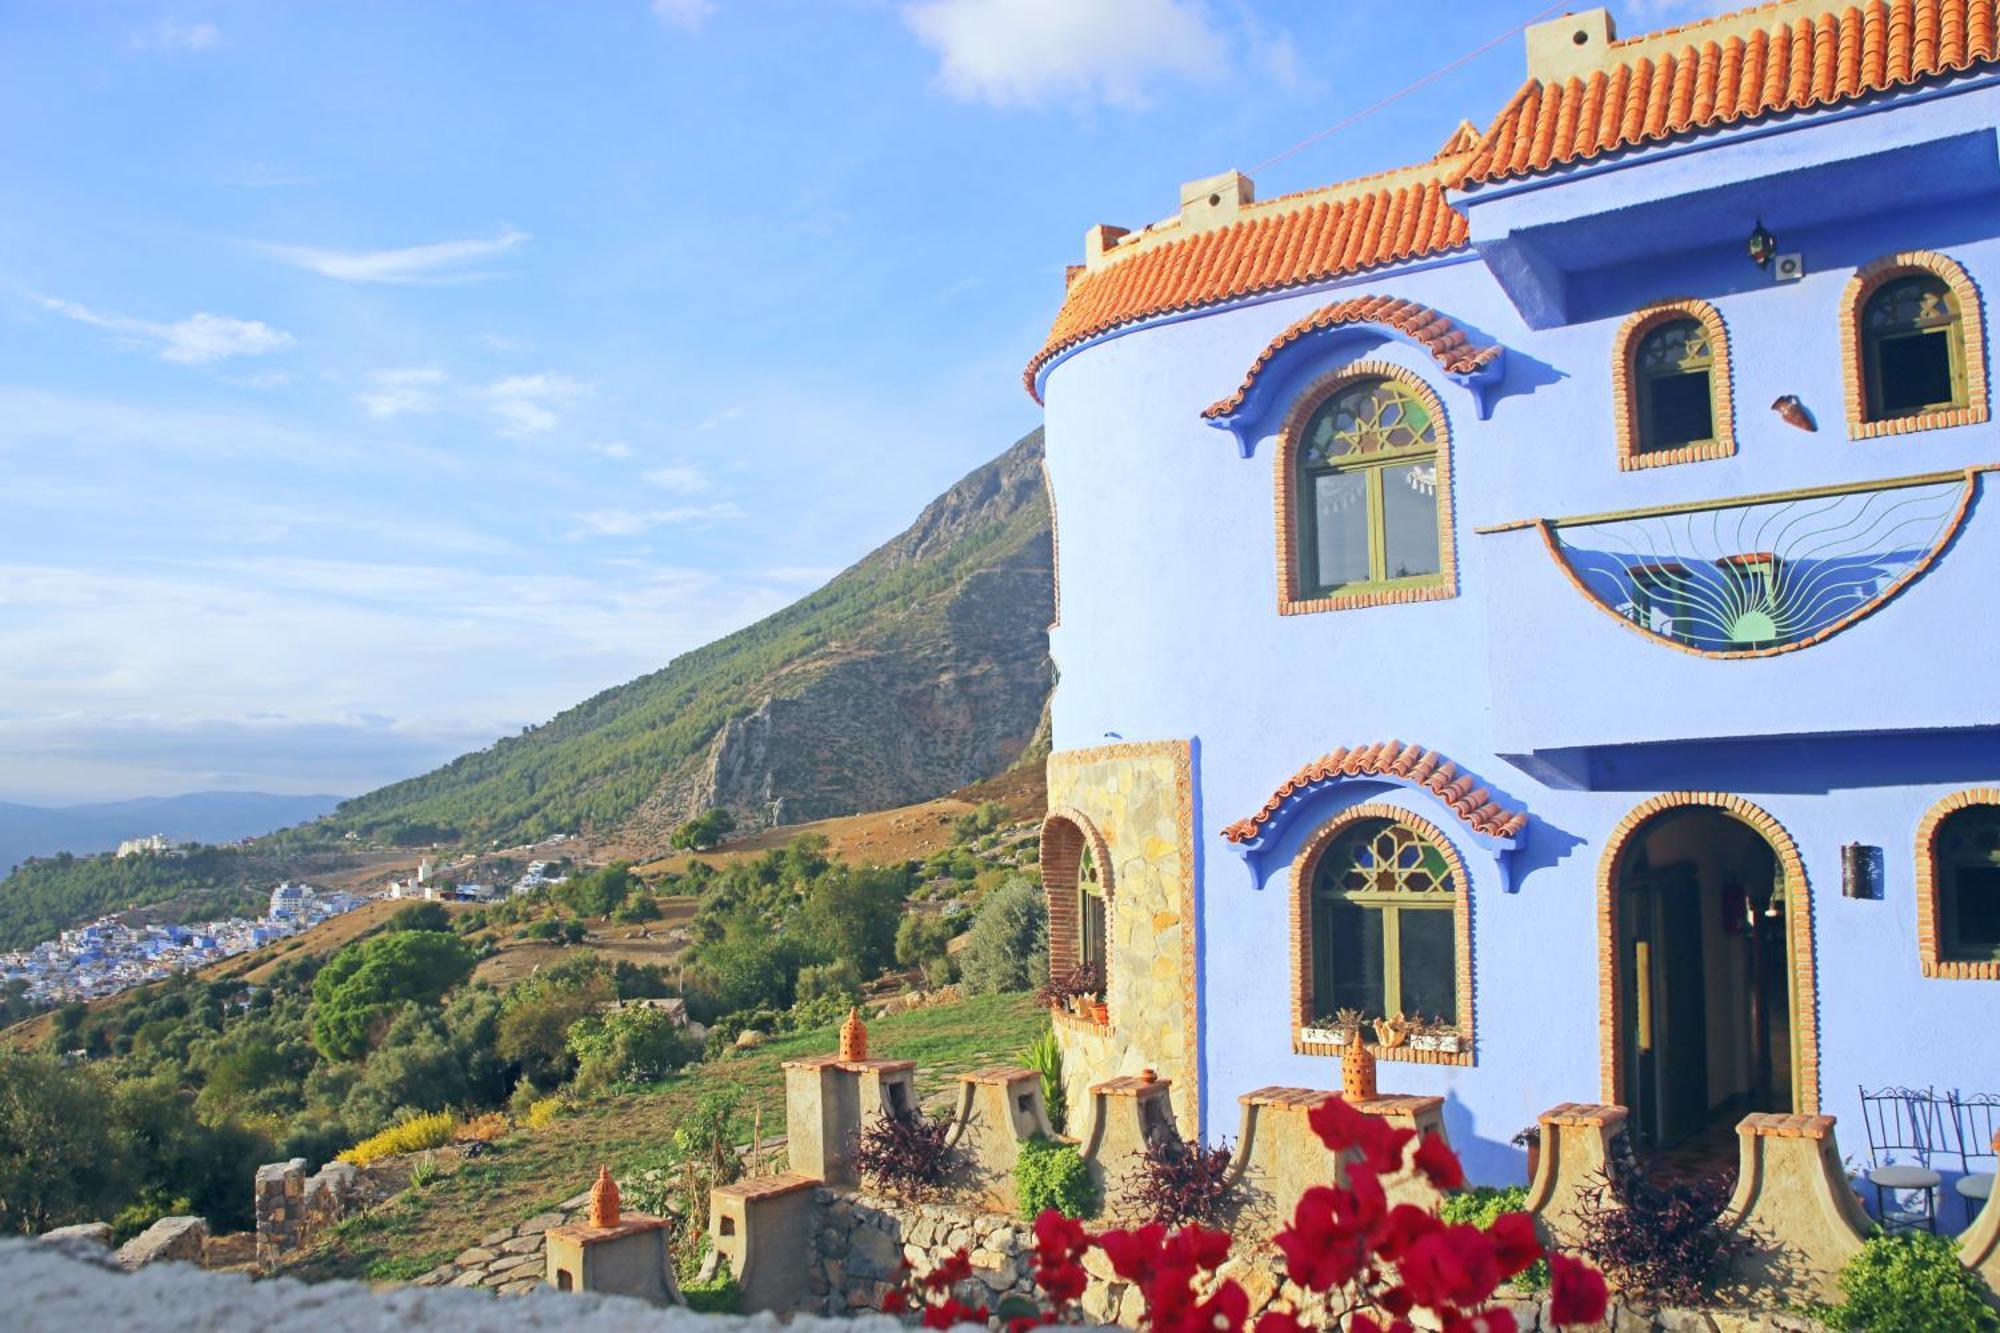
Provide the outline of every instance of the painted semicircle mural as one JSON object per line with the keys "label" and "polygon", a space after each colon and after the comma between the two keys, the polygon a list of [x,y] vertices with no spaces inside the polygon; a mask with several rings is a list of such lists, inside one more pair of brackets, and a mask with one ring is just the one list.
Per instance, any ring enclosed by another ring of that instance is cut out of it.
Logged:
{"label": "painted semicircle mural", "polygon": [[1924,572],[1955,536],[1968,514],[1983,469],[1975,469],[1839,487],[1536,523],[1549,552],[1578,591],[1629,629],[1668,646],[1713,658],[1765,656],[1813,646],[1873,612]]}

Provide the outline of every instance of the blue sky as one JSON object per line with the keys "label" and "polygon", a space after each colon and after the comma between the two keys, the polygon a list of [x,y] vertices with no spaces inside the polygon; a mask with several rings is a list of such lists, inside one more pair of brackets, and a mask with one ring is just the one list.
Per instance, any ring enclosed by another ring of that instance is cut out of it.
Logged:
{"label": "blue sky", "polygon": [[[1137,225],[1175,210],[1177,182],[1264,160],[1539,12],[1539,0],[1252,4],[1210,0],[586,0],[573,3],[73,4],[0,0],[0,798],[54,803],[215,788],[356,793],[482,745],[788,603],[903,527],[925,501],[1037,423],[1018,373],[1046,330],[1089,223]],[[1518,36],[1365,121],[1258,174],[1265,196],[1427,157],[1464,116],[1483,125],[1524,77]],[[1631,32],[1716,6],[1653,0],[1614,11]]]}

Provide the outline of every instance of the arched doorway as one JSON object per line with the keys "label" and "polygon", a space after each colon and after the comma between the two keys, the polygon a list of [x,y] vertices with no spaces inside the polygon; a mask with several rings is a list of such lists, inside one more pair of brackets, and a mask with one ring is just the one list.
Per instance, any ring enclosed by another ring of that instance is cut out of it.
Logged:
{"label": "arched doorway", "polygon": [[1809,895],[1797,849],[1773,817],[1747,802],[1716,794],[1655,797],[1631,813],[1614,834],[1602,864],[1600,929],[1604,968],[1605,1099],[1629,1107],[1635,1146],[1641,1152],[1675,1150],[1729,1159],[1735,1123],[1748,1111],[1816,1111],[1817,1082]]}

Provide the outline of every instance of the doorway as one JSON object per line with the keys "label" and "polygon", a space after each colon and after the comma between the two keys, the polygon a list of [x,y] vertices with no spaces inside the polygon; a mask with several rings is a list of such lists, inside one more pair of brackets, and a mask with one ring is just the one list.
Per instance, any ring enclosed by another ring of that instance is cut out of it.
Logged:
{"label": "doorway", "polygon": [[1805,910],[1787,857],[1756,827],[1729,809],[1686,803],[1652,814],[1613,850],[1613,983],[1617,993],[1616,1098],[1629,1109],[1634,1149],[1643,1154],[1678,1156],[1690,1172],[1732,1166],[1736,1122],[1752,1111],[1790,1112],[1798,1108],[1794,1078],[1800,1062],[1792,913]]}

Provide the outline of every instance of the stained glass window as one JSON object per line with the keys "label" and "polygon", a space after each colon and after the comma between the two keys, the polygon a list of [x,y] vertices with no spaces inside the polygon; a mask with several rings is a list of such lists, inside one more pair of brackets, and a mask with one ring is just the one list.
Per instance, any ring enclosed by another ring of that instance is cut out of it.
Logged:
{"label": "stained glass window", "polygon": [[1670,320],[1653,328],[1641,340],[1633,357],[1638,425],[1637,444],[1640,453],[1673,449],[1714,439],[1713,378],[1715,356],[1707,330],[1701,321],[1691,317]]}
{"label": "stained glass window", "polygon": [[1964,360],[1961,315],[1955,298],[1944,280],[1932,274],[1922,273],[1887,281],[1868,298],[1861,321],[1867,379],[1868,419],[1881,420],[1965,404]]}
{"label": "stained glass window", "polygon": [[1442,572],[1439,508],[1438,424],[1429,405],[1406,385],[1390,377],[1372,377],[1351,382],[1332,395],[1307,422],[1297,462],[1300,472],[1300,563],[1303,583],[1312,596],[1413,580],[1435,580]]}
{"label": "stained glass window", "polygon": [[1356,1010],[1366,1019],[1395,1015],[1457,1023],[1457,886],[1450,860],[1439,847],[1407,825],[1388,818],[1364,818],[1346,827],[1327,848],[1315,867],[1312,885],[1313,1006],[1316,1018],[1327,1019],[1342,1010]]}
{"label": "stained glass window", "polygon": [[1939,827],[1935,842],[1942,923],[1942,957],[1955,961],[2000,961],[2000,806],[1977,805],[1952,814]]}

